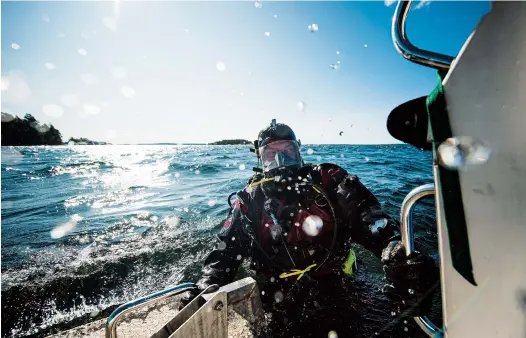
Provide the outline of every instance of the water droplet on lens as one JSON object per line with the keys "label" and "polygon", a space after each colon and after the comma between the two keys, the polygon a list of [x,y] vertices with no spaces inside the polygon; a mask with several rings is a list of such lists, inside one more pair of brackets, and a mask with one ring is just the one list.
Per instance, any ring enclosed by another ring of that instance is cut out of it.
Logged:
{"label": "water droplet on lens", "polygon": [[408,293],[410,294],[414,294],[414,290],[412,289],[408,289]]}
{"label": "water droplet on lens", "polygon": [[261,294],[264,295],[265,295],[265,291],[261,291]]}
{"label": "water droplet on lens", "polygon": [[307,150],[307,154],[312,155],[314,152],[314,150],[310,148]]}
{"label": "water droplet on lens", "polygon": [[180,177],[180,173],[178,172],[177,172],[173,175],[177,178]]}
{"label": "water droplet on lens", "polygon": [[230,268],[226,268],[225,270],[227,273],[230,272]]}
{"label": "water droplet on lens", "polygon": [[338,335],[336,331],[332,330],[328,332],[328,338],[338,338]]}
{"label": "water droplet on lens", "polygon": [[85,49],[81,48],[77,50],[78,54],[82,56],[86,56],[87,55],[87,51]]}
{"label": "water droplet on lens", "polygon": [[113,31],[116,31],[117,29],[117,22],[115,18],[111,17],[104,17],[103,20],[103,24],[109,29]]}
{"label": "water droplet on lens", "polygon": [[126,71],[124,68],[120,67],[112,67],[111,69],[111,73],[114,78],[117,79],[122,79],[126,77]]}
{"label": "water droplet on lens", "polygon": [[263,6],[261,2],[257,1],[254,3],[254,6],[257,8],[262,8]]}
{"label": "water droplet on lens", "polygon": [[321,156],[317,156],[317,161],[321,161],[322,160]]}
{"label": "water droplet on lens", "polygon": [[42,20],[47,23],[49,23],[51,21],[49,16],[47,14],[43,14],[45,15],[42,15]]}
{"label": "water droplet on lens", "polygon": [[369,46],[366,44],[364,44],[364,47],[367,48]]}
{"label": "water droplet on lens", "polygon": [[343,130],[339,132],[339,136],[343,136],[344,132]]}
{"label": "water droplet on lens", "polygon": [[404,327],[404,331],[407,332],[408,332],[408,328],[406,327]]}
{"label": "water droplet on lens", "polygon": [[394,316],[392,317],[396,316],[396,312],[392,311],[391,314],[391,316]]}
{"label": "water droplet on lens", "polygon": [[269,33],[268,31],[263,34],[267,37],[271,36],[270,35],[270,31]]}
{"label": "water droplet on lens", "polygon": [[404,320],[404,324],[407,324],[407,320]]}
{"label": "water droplet on lens", "polygon": [[275,282],[275,277],[271,276],[273,277],[270,277],[270,281],[271,283]]}
{"label": "water droplet on lens", "polygon": [[241,256],[240,254],[236,256],[237,261],[238,260],[242,260],[242,254]]}
{"label": "water droplet on lens", "polygon": [[317,24],[312,24],[308,26],[309,31],[313,33],[318,31],[319,28]]}
{"label": "water droplet on lens", "polygon": [[218,61],[216,64],[216,67],[218,71],[222,72],[226,70],[226,66],[222,61]]}
{"label": "water droplet on lens", "polygon": [[323,221],[320,216],[314,215],[309,215],[304,221],[302,225],[302,228],[305,233],[310,236],[317,236],[320,232],[323,227]]}
{"label": "water droplet on lens", "polygon": [[196,169],[198,170],[195,170],[195,174],[198,175],[200,174],[200,170]]}
{"label": "water droplet on lens", "polygon": [[276,13],[274,16],[274,17],[276,20],[278,16],[277,15]]}
{"label": "water droplet on lens", "polygon": [[93,85],[97,84],[98,80],[96,76],[92,74],[88,73],[85,73],[81,74],[81,80],[87,85]]}
{"label": "water droplet on lens", "polygon": [[125,86],[121,88],[121,92],[123,95],[124,96],[128,98],[132,98],[135,97],[136,93],[134,89],[130,87],[126,86]]}
{"label": "water droplet on lens", "polygon": [[99,106],[95,104],[85,104],[83,105],[84,111],[88,114],[95,115],[100,113],[100,109],[101,110]]}
{"label": "water droplet on lens", "polygon": [[337,64],[330,64],[330,68],[332,69],[336,69],[335,70],[339,68],[339,65]]}
{"label": "water droplet on lens", "polygon": [[369,159],[370,158],[366,157],[364,158],[367,163],[369,160]]}
{"label": "water droplet on lens", "polygon": [[291,190],[291,187],[289,186],[287,186],[287,190]]}
{"label": "water droplet on lens", "polygon": [[300,112],[302,113],[306,110],[305,109],[306,104],[302,101],[298,101],[297,105]]}
{"label": "water droplet on lens", "polygon": [[235,237],[232,237],[232,241],[235,241]]}
{"label": "water droplet on lens", "polygon": [[227,246],[227,244],[225,242],[221,241],[218,245],[218,249],[221,250],[225,250]]}
{"label": "water droplet on lens", "polygon": [[208,203],[209,206],[212,207],[214,206],[216,202],[214,201],[216,200],[210,200]]}
{"label": "water droplet on lens", "polygon": [[492,150],[488,145],[484,143],[467,136],[461,136],[457,137],[449,138],[438,147],[439,159],[441,165],[449,169],[463,169],[472,166],[484,164],[490,159]]}
{"label": "water droplet on lens", "polygon": [[15,43],[12,43],[11,46],[11,48],[15,50],[19,50],[21,48],[19,44]]}
{"label": "water droplet on lens", "polygon": [[45,63],[45,67],[49,70],[52,70],[56,68],[54,64],[50,62],[46,62],[48,63]]}
{"label": "water droplet on lens", "polygon": [[42,108],[43,113],[51,117],[57,118],[62,116],[64,112],[63,108],[61,106],[54,104],[45,104],[47,105],[43,105]]}
{"label": "water droplet on lens", "polygon": [[246,166],[245,168],[245,164],[241,164],[239,167],[240,170],[245,170]]}
{"label": "water droplet on lens", "polygon": [[282,291],[279,290],[275,292],[274,297],[275,302],[278,303],[282,302],[284,298],[284,295]]}

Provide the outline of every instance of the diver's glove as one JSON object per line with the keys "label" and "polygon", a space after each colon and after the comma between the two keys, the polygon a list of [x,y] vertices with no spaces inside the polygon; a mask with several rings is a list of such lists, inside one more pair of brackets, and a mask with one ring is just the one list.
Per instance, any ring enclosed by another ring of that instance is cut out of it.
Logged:
{"label": "diver's glove", "polygon": [[203,290],[200,289],[202,288],[197,288],[186,292],[184,296],[180,298],[180,304],[178,308],[178,311],[180,311],[188,304],[200,294]]}
{"label": "diver's glove", "polygon": [[430,257],[417,251],[406,257],[404,245],[399,241],[393,241],[383,250],[381,259],[388,284],[384,285],[382,291],[388,298],[397,302],[399,312],[412,316],[424,316],[429,312],[432,304],[432,295],[433,291],[439,284],[439,271],[434,260]]}

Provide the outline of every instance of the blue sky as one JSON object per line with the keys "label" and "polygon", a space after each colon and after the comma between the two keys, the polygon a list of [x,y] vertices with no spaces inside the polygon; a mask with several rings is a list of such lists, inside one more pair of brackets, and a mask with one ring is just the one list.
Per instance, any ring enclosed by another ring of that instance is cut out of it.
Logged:
{"label": "blue sky", "polygon": [[[2,2],[1,41],[2,111],[18,114],[31,113],[40,121],[53,123],[65,137],[83,137],[116,143],[179,142],[207,142],[227,138],[255,139],[257,132],[274,118],[291,126],[303,143],[392,143],[396,141],[387,133],[385,122],[390,110],[402,102],[430,92],[436,83],[435,71],[406,61],[395,51],[391,39],[391,19],[396,5],[383,2],[261,2],[261,7],[253,2],[103,2]],[[415,45],[455,56],[480,19],[490,8],[490,2],[434,2],[414,4],[408,20],[408,35]],[[308,25],[318,25],[317,32],[309,32]],[[298,101],[306,103],[303,112],[298,107]],[[338,70],[329,66],[340,61]]]}

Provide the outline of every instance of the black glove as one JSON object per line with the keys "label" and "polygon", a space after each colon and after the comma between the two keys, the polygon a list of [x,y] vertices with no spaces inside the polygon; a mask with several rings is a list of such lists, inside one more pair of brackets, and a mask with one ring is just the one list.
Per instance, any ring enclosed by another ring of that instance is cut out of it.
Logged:
{"label": "black glove", "polygon": [[392,242],[383,250],[381,259],[388,284],[384,285],[382,291],[388,298],[397,302],[399,312],[402,313],[407,311],[406,315],[415,316],[424,316],[429,312],[432,304],[432,292],[439,284],[439,270],[432,258],[417,251],[413,252],[410,256],[405,256],[405,249],[401,241],[397,241]]}
{"label": "black glove", "polygon": [[201,293],[203,291],[199,288],[198,288],[185,292],[185,294],[180,300],[180,304],[178,308],[178,311],[180,311],[189,303]]}

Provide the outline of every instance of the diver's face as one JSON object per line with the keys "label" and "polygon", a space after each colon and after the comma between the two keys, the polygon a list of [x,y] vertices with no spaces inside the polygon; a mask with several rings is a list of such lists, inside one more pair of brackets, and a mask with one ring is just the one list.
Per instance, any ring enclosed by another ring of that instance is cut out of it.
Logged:
{"label": "diver's face", "polygon": [[276,141],[269,144],[264,148],[263,158],[268,159],[274,159],[275,155],[280,152],[283,153],[291,159],[298,160],[297,155],[296,147],[293,141],[283,140],[281,141]]}

